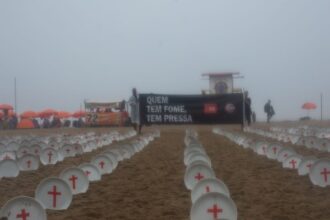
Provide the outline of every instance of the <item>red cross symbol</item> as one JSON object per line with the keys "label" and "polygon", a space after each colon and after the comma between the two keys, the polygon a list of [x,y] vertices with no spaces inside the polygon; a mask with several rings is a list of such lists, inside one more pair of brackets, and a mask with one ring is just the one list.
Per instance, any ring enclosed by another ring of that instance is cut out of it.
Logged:
{"label": "red cross symbol", "polygon": [[195,179],[199,181],[205,177],[200,173],[198,173],[195,177]]}
{"label": "red cross symbol", "polygon": [[48,153],[49,164],[50,162],[51,164],[51,160],[53,155],[51,151]]}
{"label": "red cross symbol", "polygon": [[85,172],[86,176],[88,176],[92,173],[90,171],[86,170]]}
{"label": "red cross symbol", "polygon": [[295,169],[296,168],[295,165],[297,162],[296,160],[292,160],[291,159],[290,164],[292,164],[292,168]]}
{"label": "red cross symbol", "polygon": [[221,216],[217,213],[222,213],[223,210],[222,210],[220,206],[218,208],[217,204],[214,204],[213,207],[208,209],[207,211],[208,213],[212,213],[213,214],[213,218],[215,219],[219,219],[217,218]]}
{"label": "red cross symbol", "polygon": [[273,147],[273,151],[275,155],[277,151],[277,147]]}
{"label": "red cross symbol", "polygon": [[100,161],[102,162],[99,162],[99,164],[102,170],[103,169],[104,169],[105,162],[104,161]]}
{"label": "red cross symbol", "polygon": [[76,180],[79,178],[77,176],[73,175],[68,179],[72,182],[72,187],[75,191],[76,187]]}
{"label": "red cross symbol", "polygon": [[310,170],[312,166],[311,162],[310,164],[307,164],[306,167],[308,167]]}
{"label": "red cross symbol", "polygon": [[57,188],[54,184],[53,189],[53,191],[49,191],[48,194],[48,195],[52,195],[53,197],[53,208],[56,208],[57,200],[57,196],[61,195],[61,192],[57,192]]}
{"label": "red cross symbol", "polygon": [[209,193],[210,191],[210,187],[208,186],[206,186],[206,192]]}
{"label": "red cross symbol", "polygon": [[327,168],[324,168],[322,172],[320,174],[324,176],[324,181],[327,182],[328,182],[328,176],[330,173],[330,171],[327,170]]}
{"label": "red cross symbol", "polygon": [[30,213],[29,213],[25,211],[27,210],[23,209],[22,208],[21,213],[18,214],[17,213],[16,218],[21,218],[23,220],[27,220],[27,217],[30,217]]}
{"label": "red cross symbol", "polygon": [[29,160],[26,162],[28,167],[29,169],[31,165],[31,160]]}

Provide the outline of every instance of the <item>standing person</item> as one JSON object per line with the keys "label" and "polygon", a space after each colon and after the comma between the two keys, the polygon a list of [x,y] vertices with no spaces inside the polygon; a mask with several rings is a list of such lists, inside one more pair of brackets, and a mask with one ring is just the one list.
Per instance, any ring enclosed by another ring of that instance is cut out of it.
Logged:
{"label": "standing person", "polygon": [[15,113],[12,117],[12,121],[13,125],[12,124],[14,130],[15,128],[16,130],[18,123],[18,119],[16,114]]}
{"label": "standing person", "polygon": [[124,112],[126,108],[126,100],[125,99],[123,100],[119,103],[119,110],[120,112]]}
{"label": "standing person", "polygon": [[252,115],[252,122],[255,123],[256,123],[256,114],[253,110]]}
{"label": "standing person", "polygon": [[251,116],[252,112],[251,107],[251,100],[249,96],[247,90],[244,95],[245,95],[245,118],[248,124],[249,127],[251,123]]}
{"label": "standing person", "polygon": [[275,115],[275,112],[273,106],[271,104],[271,100],[267,100],[269,101],[265,104],[264,109],[264,110],[267,115],[267,123],[269,123],[271,118]]}
{"label": "standing person", "polygon": [[45,117],[43,120],[43,128],[50,128],[50,123],[49,118]]}
{"label": "standing person", "polygon": [[132,95],[129,100],[128,102],[130,106],[130,114],[131,122],[133,126],[133,127],[140,135],[141,131],[142,125],[140,122],[139,111],[139,100],[136,88],[133,88],[132,91]]}
{"label": "standing person", "polygon": [[6,108],[4,111],[3,109],[3,113],[4,113],[2,125],[3,125],[3,129],[8,129],[9,119],[9,112]]}

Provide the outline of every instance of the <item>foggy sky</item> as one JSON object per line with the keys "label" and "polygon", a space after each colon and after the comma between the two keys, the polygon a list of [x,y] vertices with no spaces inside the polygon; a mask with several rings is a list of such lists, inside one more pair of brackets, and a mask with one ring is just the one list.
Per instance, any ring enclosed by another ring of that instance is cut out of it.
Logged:
{"label": "foggy sky", "polygon": [[[249,91],[258,119],[264,119],[263,106],[268,99],[272,100],[276,113],[276,120],[295,119],[306,114],[300,107],[305,101],[312,101],[319,104],[320,92],[324,94],[324,109],[326,118],[330,118],[330,0],[275,0],[271,1],[259,0],[96,0],[30,0],[26,1],[0,0],[0,103],[14,104],[14,77],[17,77],[18,93],[18,111],[33,110],[39,111],[48,107],[71,111],[78,110],[84,99],[100,101],[117,101],[128,98],[132,87],[136,87],[141,92],[180,94],[199,94],[202,89],[208,89],[208,82],[201,79],[201,73],[228,71],[240,71],[245,78],[235,81],[236,87],[242,87]],[[319,119],[319,109],[310,115]]]}

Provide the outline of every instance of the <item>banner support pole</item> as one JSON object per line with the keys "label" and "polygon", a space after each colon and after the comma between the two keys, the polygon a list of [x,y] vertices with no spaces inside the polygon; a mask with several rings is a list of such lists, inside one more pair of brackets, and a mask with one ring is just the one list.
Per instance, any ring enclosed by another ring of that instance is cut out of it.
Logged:
{"label": "banner support pole", "polygon": [[245,115],[245,91],[246,90],[242,89],[243,100],[242,98],[243,101],[242,106],[243,113],[242,111],[243,116],[242,119],[243,117],[242,127],[242,131],[244,131],[245,123],[246,120]]}

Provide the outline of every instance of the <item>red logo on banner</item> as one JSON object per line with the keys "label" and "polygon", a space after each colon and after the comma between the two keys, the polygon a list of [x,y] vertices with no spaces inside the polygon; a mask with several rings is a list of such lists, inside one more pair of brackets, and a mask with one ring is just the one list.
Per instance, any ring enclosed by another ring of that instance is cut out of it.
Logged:
{"label": "red logo on banner", "polygon": [[204,104],[204,113],[207,114],[216,114],[218,112],[218,108],[217,104],[214,104],[210,103],[208,104]]}

